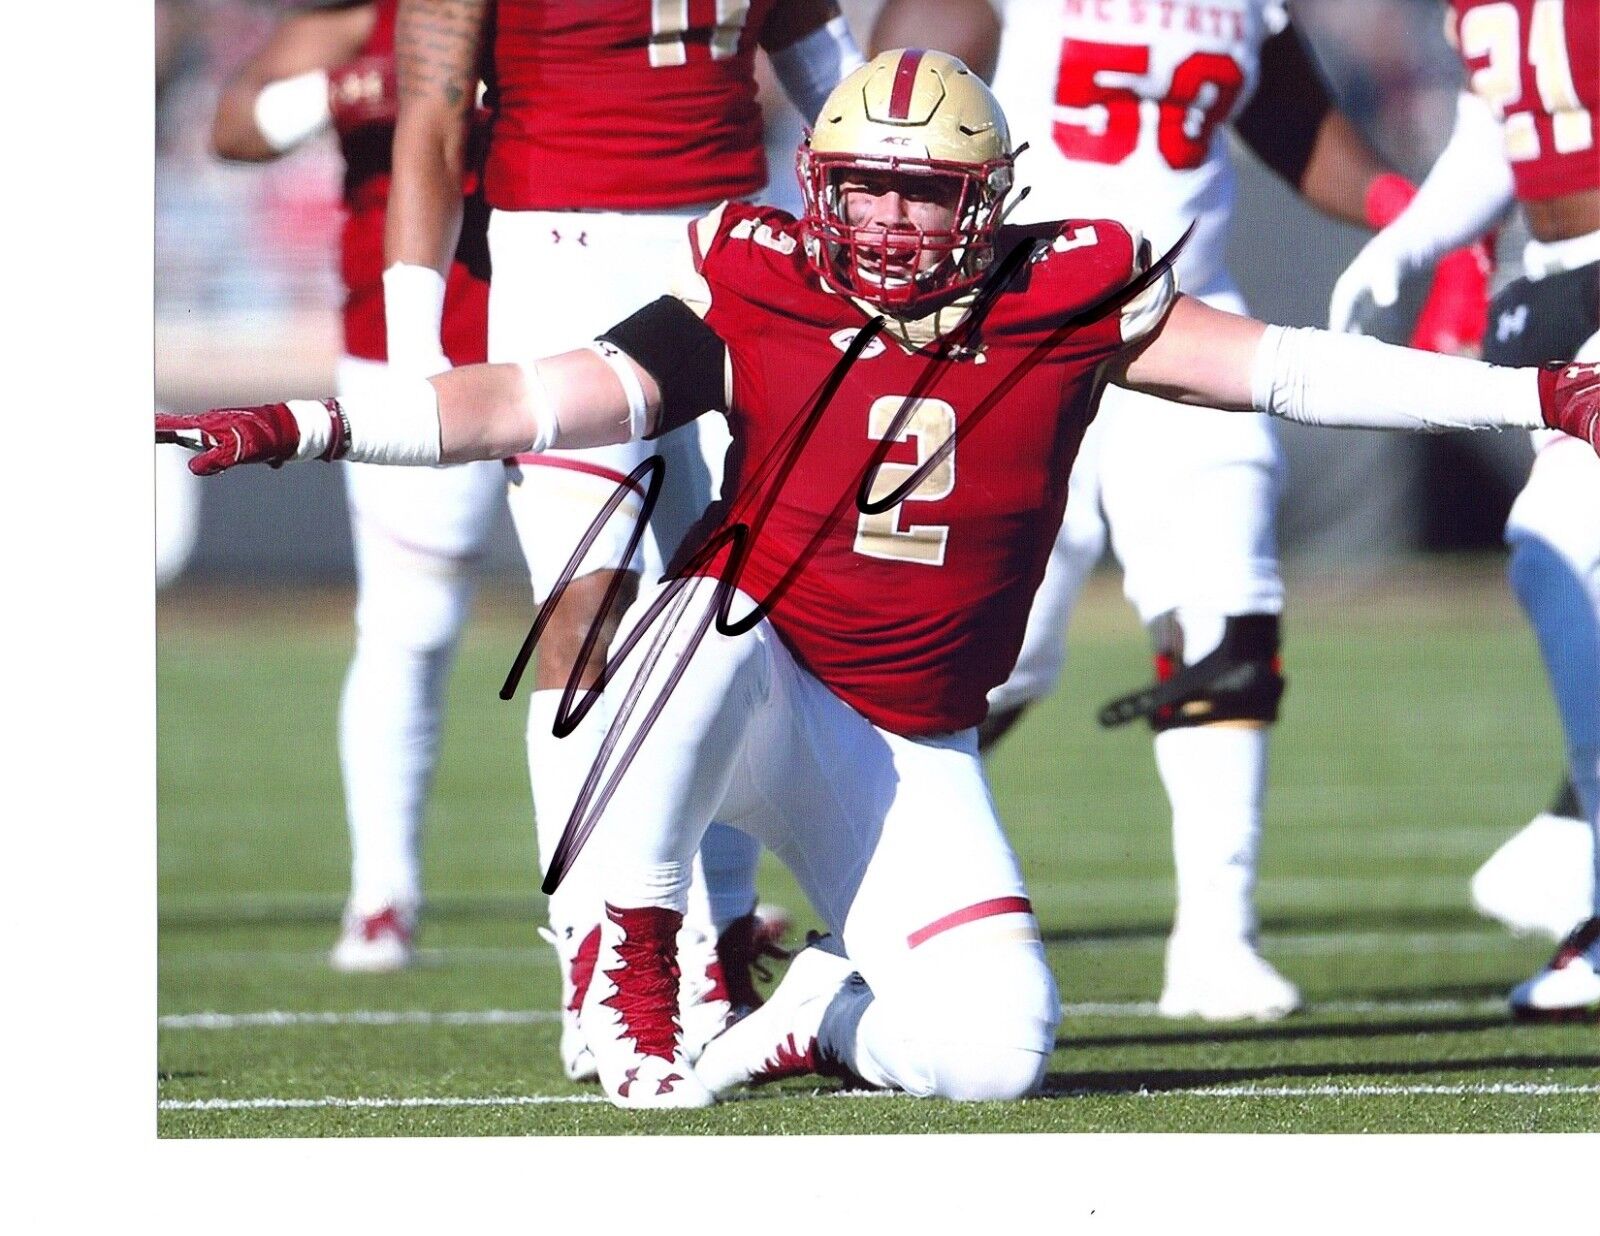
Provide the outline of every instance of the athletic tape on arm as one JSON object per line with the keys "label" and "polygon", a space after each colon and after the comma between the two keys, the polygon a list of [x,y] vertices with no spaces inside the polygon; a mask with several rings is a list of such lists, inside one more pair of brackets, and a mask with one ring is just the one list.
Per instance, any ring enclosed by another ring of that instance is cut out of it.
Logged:
{"label": "athletic tape on arm", "polygon": [[1535,370],[1503,367],[1386,344],[1368,337],[1344,335],[1316,329],[1268,326],[1257,347],[1252,372],[1252,403],[1256,410],[1309,425],[1433,432],[1513,428],[1538,429],[1544,425]]}

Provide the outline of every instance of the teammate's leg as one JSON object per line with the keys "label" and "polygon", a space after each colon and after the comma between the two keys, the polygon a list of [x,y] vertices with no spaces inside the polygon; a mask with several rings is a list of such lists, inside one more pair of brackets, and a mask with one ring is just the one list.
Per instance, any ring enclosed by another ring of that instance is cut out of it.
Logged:
{"label": "teammate's leg", "polygon": [[[594,973],[582,1008],[583,1028],[603,1085],[614,1101],[624,1106],[696,1106],[711,1101],[690,1070],[679,1018],[678,944],[698,845],[714,814],[725,804],[736,771],[746,758],[747,733],[769,701],[771,648],[778,641],[767,627],[729,638],[713,629],[716,583],[702,580],[679,587],[660,585],[647,590],[629,616],[629,626],[646,632],[606,695],[602,728],[616,727],[617,747],[605,770],[611,794],[575,870],[588,863],[603,895],[604,908]],[[751,603],[740,595],[734,612],[745,613]],[[651,607],[659,601],[663,610],[651,617]]]}
{"label": "teammate's leg", "polygon": [[1257,952],[1254,892],[1265,795],[1269,732],[1283,687],[1278,665],[1279,617],[1284,599],[1276,562],[1275,513],[1282,463],[1265,419],[1172,406],[1129,392],[1109,392],[1100,417],[1107,422],[1101,460],[1101,491],[1114,549],[1125,570],[1125,591],[1153,635],[1158,679],[1176,697],[1149,712],[1158,770],[1172,810],[1177,905],[1160,1008],[1165,1015],[1216,1019],[1280,1017],[1299,1006],[1299,993]]}
{"label": "teammate's leg", "polygon": [[[503,481],[498,464],[471,464],[452,468],[412,471],[351,464],[344,471],[352,517],[358,574],[355,652],[345,680],[339,717],[339,743],[352,855],[352,882],[344,929],[331,957],[336,968],[383,971],[408,964],[420,895],[420,831],[427,792],[437,759],[446,676],[469,605],[473,585],[472,570],[501,499]],[[339,386],[347,394],[384,379],[382,365],[348,359],[341,363]]]}

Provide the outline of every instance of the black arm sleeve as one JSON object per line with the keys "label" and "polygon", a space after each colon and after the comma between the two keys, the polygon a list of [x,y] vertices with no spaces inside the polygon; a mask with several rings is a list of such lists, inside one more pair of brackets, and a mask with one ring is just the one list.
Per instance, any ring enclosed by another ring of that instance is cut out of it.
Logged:
{"label": "black arm sleeve", "polygon": [[653,438],[689,422],[706,411],[726,411],[724,373],[727,345],[683,300],[664,295],[598,336],[626,353],[655,379],[662,392],[662,410],[655,430],[646,437]]}
{"label": "black arm sleeve", "polygon": [[1257,89],[1235,122],[1235,131],[1265,163],[1292,186],[1299,187],[1324,118],[1333,105],[1326,85],[1292,24],[1266,40],[1262,45]]}

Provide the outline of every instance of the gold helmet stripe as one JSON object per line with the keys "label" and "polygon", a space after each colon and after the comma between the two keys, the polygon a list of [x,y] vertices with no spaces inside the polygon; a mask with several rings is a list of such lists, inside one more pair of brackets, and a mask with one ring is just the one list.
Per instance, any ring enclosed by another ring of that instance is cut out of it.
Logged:
{"label": "gold helmet stripe", "polygon": [[924,55],[923,49],[908,49],[902,53],[895,74],[889,106],[889,120],[906,120],[909,116],[909,108],[915,87],[917,72]]}

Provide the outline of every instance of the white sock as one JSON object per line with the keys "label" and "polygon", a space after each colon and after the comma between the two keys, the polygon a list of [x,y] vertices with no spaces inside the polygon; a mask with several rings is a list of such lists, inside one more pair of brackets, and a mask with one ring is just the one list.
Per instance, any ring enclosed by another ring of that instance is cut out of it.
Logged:
{"label": "white sock", "polygon": [[339,715],[339,743],[352,856],[351,905],[359,913],[368,914],[393,903],[414,909],[420,901],[420,842],[422,815],[438,754],[445,684],[454,646],[417,650],[395,646],[373,636],[361,636],[346,679]]}
{"label": "white sock", "polygon": [[[597,708],[569,735],[558,740],[551,731],[563,692],[558,688],[533,691],[530,701],[527,735],[528,758],[541,874],[547,872],[607,729],[603,708]],[[603,838],[593,834],[548,901],[551,927],[559,932],[571,926],[582,934],[601,919],[598,851]]]}
{"label": "white sock", "polygon": [[1177,908],[1173,931],[1211,939],[1246,940],[1255,933],[1254,887],[1265,790],[1268,738],[1265,727],[1213,725],[1166,730],[1155,736],[1156,762],[1173,811],[1173,849],[1176,873]]}

